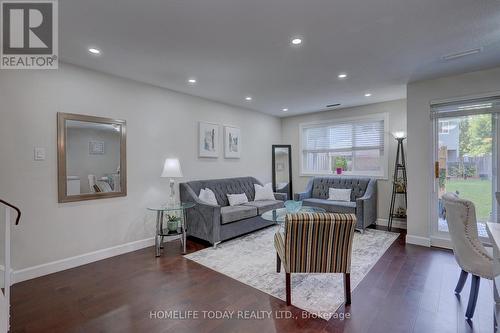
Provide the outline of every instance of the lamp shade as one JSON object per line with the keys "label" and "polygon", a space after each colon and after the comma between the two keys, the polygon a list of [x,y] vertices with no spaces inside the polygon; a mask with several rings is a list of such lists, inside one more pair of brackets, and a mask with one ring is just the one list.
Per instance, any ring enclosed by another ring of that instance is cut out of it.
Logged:
{"label": "lamp shade", "polygon": [[183,177],[179,159],[175,158],[166,158],[161,176],[161,177],[168,178],[179,178]]}
{"label": "lamp shade", "polygon": [[397,132],[393,132],[393,134],[394,138],[398,139],[402,139],[406,137],[406,135],[404,131],[395,131]]}

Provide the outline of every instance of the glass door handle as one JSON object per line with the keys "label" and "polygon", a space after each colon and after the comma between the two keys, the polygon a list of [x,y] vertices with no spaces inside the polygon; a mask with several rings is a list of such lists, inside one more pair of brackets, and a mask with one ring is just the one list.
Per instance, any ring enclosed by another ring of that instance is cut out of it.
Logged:
{"label": "glass door handle", "polygon": [[439,163],[437,160],[434,165],[434,171],[436,180],[437,179],[439,178]]}

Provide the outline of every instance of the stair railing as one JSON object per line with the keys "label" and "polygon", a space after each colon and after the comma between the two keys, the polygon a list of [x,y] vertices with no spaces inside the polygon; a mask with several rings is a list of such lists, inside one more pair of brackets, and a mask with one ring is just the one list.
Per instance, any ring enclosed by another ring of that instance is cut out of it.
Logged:
{"label": "stair railing", "polygon": [[15,220],[15,224],[18,225],[21,217],[21,212],[19,208],[1,199],[0,198],[0,203],[8,207],[5,210],[5,228],[4,269],[4,286],[3,295],[0,295],[0,332],[8,332],[10,328],[10,297],[11,275],[11,227],[10,223],[11,219],[11,211],[14,210],[17,215]]}

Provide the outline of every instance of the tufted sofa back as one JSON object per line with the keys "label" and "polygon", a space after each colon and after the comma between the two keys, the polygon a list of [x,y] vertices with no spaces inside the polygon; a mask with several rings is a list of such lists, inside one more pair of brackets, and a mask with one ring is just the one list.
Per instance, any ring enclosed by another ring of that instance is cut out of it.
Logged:
{"label": "tufted sofa back", "polygon": [[213,191],[220,206],[228,206],[229,204],[226,194],[238,194],[245,193],[249,201],[253,201],[255,197],[255,193],[254,184],[263,185],[258,180],[252,177],[240,177],[238,178],[218,179],[191,181],[184,184],[188,186],[193,190],[196,195],[199,195],[201,189],[208,188]]}
{"label": "tufted sofa back", "polygon": [[337,177],[333,176],[331,177],[315,177],[313,181],[312,196],[313,198],[324,199],[328,199],[329,195],[329,188],[352,189],[351,194],[351,201],[356,201],[357,198],[362,197],[365,193],[368,185],[371,179],[369,178],[357,178]]}

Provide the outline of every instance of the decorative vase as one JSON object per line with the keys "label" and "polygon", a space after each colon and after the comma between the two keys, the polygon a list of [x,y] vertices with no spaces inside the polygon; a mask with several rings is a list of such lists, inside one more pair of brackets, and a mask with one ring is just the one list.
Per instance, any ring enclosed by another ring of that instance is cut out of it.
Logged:
{"label": "decorative vase", "polygon": [[287,212],[290,213],[297,213],[302,207],[302,201],[287,200],[284,204]]}
{"label": "decorative vase", "polygon": [[342,174],[342,168],[336,168],[336,172],[338,175]]}
{"label": "decorative vase", "polygon": [[178,225],[179,224],[177,220],[175,221],[168,221],[167,224],[167,229],[170,231],[168,232],[173,232],[177,231]]}

